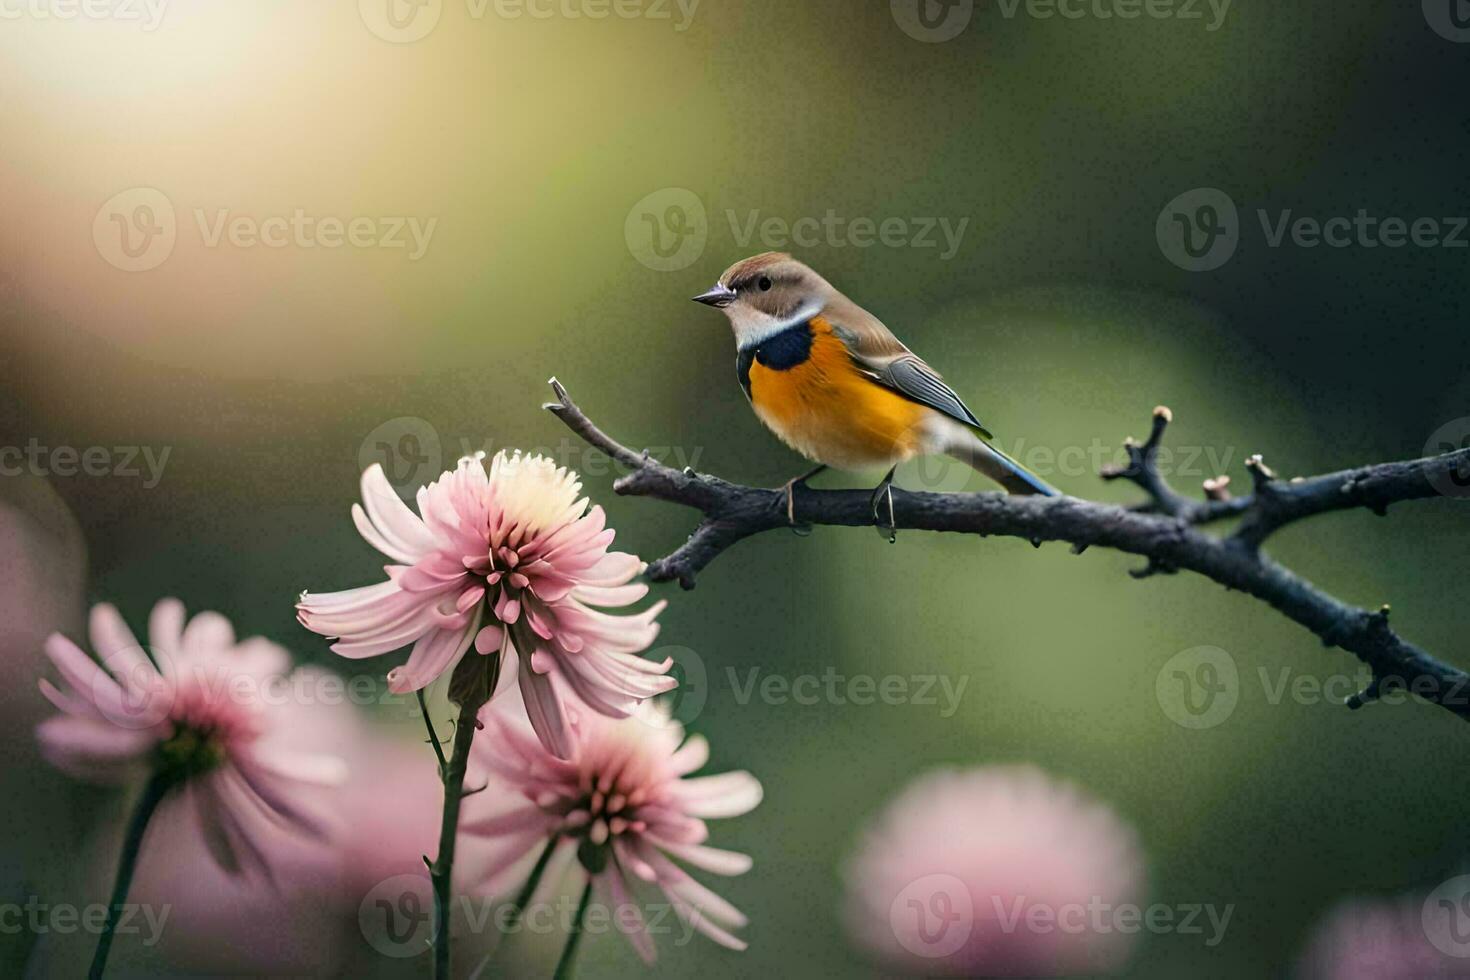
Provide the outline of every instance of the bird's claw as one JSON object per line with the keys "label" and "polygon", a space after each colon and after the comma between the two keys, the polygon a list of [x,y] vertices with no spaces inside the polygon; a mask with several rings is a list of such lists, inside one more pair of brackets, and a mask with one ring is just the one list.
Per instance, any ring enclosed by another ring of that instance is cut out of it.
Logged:
{"label": "bird's claw", "polygon": [[799,484],[804,484],[804,478],[798,477],[787,481],[784,485],[784,490],[786,501],[786,507],[788,519],[788,524],[794,527],[796,526],[796,522],[794,514],[794,495],[795,487]]}
{"label": "bird's claw", "polygon": [[810,536],[812,532],[812,525],[805,523],[798,523],[795,517],[794,508],[794,491],[798,485],[806,488],[806,476],[791,479],[784,485],[788,523],[794,533],[800,537]]}
{"label": "bird's claw", "polygon": [[[885,482],[874,493],[872,500],[872,507],[875,526],[880,536],[891,544],[896,542],[896,523],[891,482]],[[886,525],[880,512],[880,502],[886,498],[887,508],[887,522]]]}
{"label": "bird's claw", "polygon": [[828,467],[820,465],[808,472],[788,480],[783,487],[785,494],[788,523],[800,537],[809,535],[812,527],[808,524],[798,524],[795,517],[795,487],[800,486],[807,489],[807,481],[824,471]]}

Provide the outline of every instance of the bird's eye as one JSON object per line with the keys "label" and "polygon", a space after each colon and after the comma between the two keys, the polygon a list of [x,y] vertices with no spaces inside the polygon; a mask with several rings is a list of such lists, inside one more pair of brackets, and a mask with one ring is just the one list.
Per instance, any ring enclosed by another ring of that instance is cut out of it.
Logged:
{"label": "bird's eye", "polygon": [[758,286],[761,291],[769,291],[773,285],[772,280],[768,277],[763,276],[759,279]]}

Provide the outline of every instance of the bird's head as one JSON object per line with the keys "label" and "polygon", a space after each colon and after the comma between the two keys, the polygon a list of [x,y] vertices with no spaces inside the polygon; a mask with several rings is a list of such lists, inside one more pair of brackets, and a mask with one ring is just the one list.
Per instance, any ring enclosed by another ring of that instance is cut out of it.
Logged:
{"label": "bird's head", "polygon": [[711,289],[693,298],[697,302],[721,309],[730,321],[738,346],[746,347],[822,312],[834,291],[829,283],[805,264],[784,253],[768,252],[741,261],[727,269]]}

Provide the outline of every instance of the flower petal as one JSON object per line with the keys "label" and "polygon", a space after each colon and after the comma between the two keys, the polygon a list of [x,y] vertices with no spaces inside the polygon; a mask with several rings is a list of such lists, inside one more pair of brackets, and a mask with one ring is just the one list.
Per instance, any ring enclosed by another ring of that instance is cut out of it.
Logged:
{"label": "flower petal", "polygon": [[537,673],[524,663],[518,673],[520,688],[531,724],[543,746],[557,758],[569,760],[572,756],[572,745],[561,703],[549,675]]}
{"label": "flower petal", "polygon": [[743,815],[756,807],[764,795],[760,784],[749,772],[737,771],[708,776],[682,779],[676,786],[685,812],[692,816],[704,818],[719,818]]}

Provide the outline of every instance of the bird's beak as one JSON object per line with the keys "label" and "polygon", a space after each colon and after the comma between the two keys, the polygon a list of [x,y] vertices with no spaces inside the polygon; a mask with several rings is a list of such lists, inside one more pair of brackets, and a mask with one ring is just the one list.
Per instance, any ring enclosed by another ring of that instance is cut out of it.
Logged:
{"label": "bird's beak", "polygon": [[718,281],[712,288],[705,292],[692,298],[696,302],[718,308],[723,308],[733,302],[737,296],[736,292]]}

